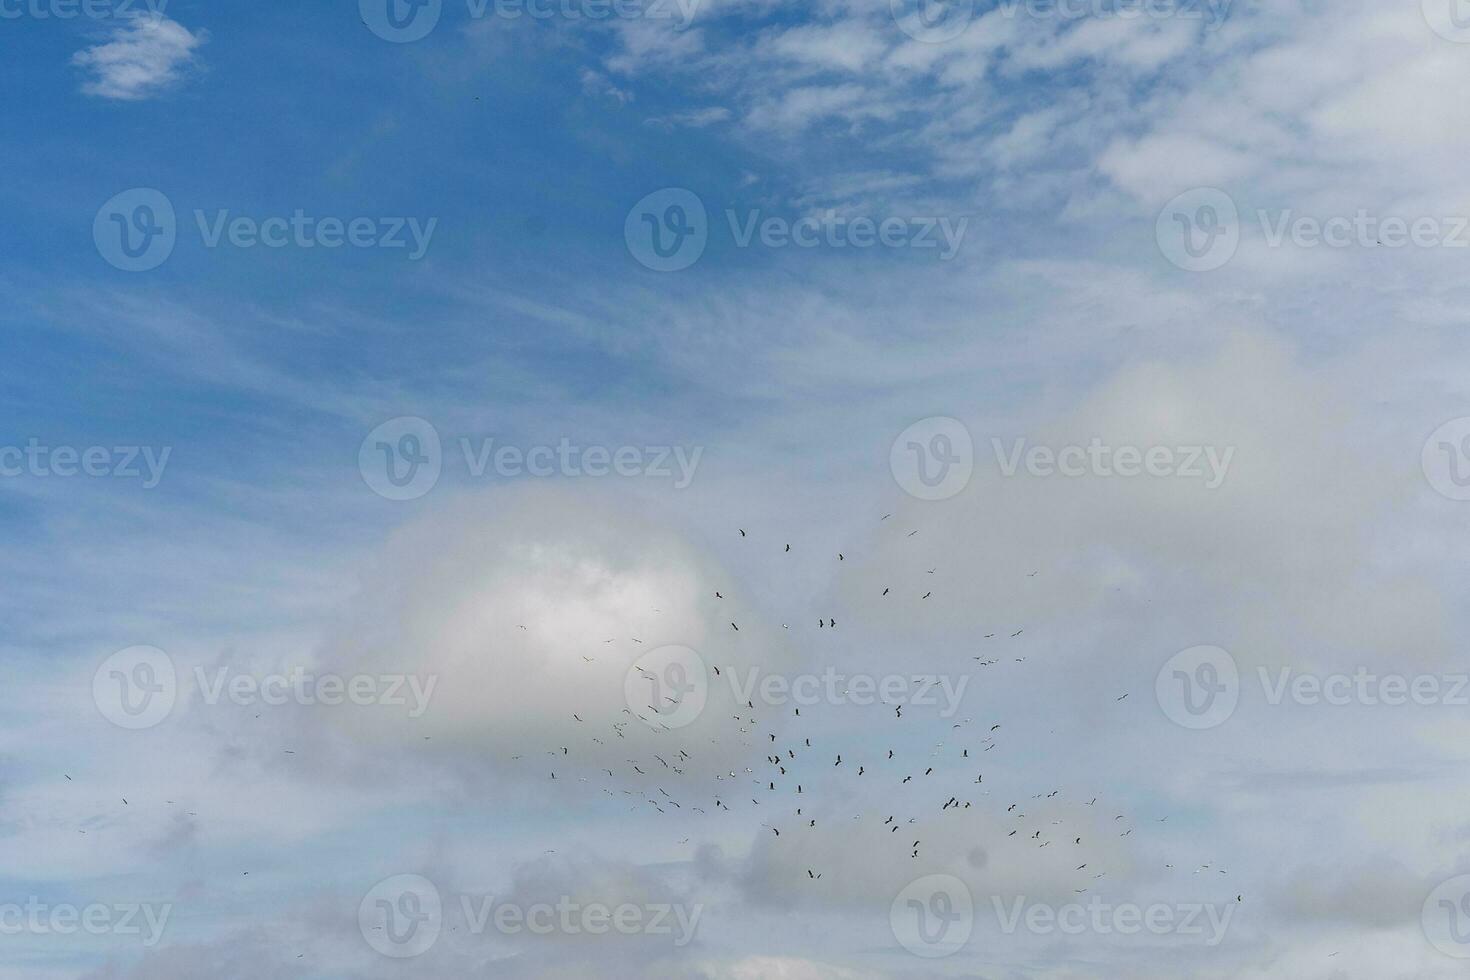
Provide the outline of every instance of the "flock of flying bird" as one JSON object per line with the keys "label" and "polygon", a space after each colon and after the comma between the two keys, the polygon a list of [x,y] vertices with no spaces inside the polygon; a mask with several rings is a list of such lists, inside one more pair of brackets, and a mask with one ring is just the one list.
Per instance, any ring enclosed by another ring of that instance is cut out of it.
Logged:
{"label": "flock of flying bird", "polygon": [[[808,720],[797,706],[784,705],[773,718],[774,707],[749,700],[723,719],[729,728],[725,735],[742,750],[764,745],[759,771],[752,765],[709,767],[698,756],[713,754],[689,740],[688,731],[663,722],[681,707],[681,698],[667,693],[660,704],[629,706],[604,734],[611,739],[627,739],[629,725],[635,718],[668,743],[667,751],[652,753],[652,759],[628,758],[622,778],[611,768],[602,767],[608,782],[604,795],[633,797],[632,811],[645,807],[663,815],[726,813],[759,808],[761,828],[785,842],[796,835],[799,854],[802,834],[819,832],[819,822],[830,819],[824,800],[843,770],[870,785],[888,812],[881,825],[911,859],[919,859],[924,850],[923,819],[939,813],[983,808],[990,794],[978,760],[996,747],[1000,723],[955,737],[973,724],[970,717],[949,725],[950,741],[934,742],[921,764],[911,760],[924,752],[882,747],[873,756],[823,745],[823,735],[791,734],[786,726]],[[1086,855],[1083,834],[1063,830],[1061,789],[1054,789],[1007,803],[999,818],[1016,825],[1004,835],[1040,849],[1054,845],[1076,849],[1077,895],[1088,891],[1088,882],[1106,877]],[[913,718],[925,715],[920,709],[904,715],[904,703],[871,705],[894,723],[909,726],[903,737],[916,736]],[[1135,831],[1132,822],[1122,813],[1089,823],[1107,825],[1107,833],[1126,838]],[[799,863],[792,872],[814,882],[832,870]],[[998,665],[1000,656],[973,656],[979,669]],[[572,762],[571,746],[561,746],[546,753]],[[818,629],[836,630],[835,617],[818,617]],[[1070,801],[1078,807],[1096,807],[1098,798]],[[1193,873],[1227,871],[1204,862]],[[632,669],[643,672],[658,691],[657,678],[636,663]],[[951,792],[956,774],[962,776],[964,788]],[[1046,814],[1027,814],[1032,800]],[[609,740],[592,735],[591,742],[607,748]],[[711,681],[722,676],[721,665],[715,664]],[[1007,632],[1012,639],[1022,636],[1023,628]],[[714,599],[725,600],[723,591],[714,591]],[[575,723],[584,724],[581,714],[572,714]],[[926,590],[919,598],[928,600],[933,590]],[[1026,663],[1026,657],[1012,657],[1014,663]],[[740,632],[737,622],[730,622],[731,631]],[[982,635],[987,641],[998,636],[993,632]],[[744,529],[737,529],[742,540],[749,537]],[[622,787],[644,785],[642,791]],[[891,594],[885,586],[879,598]],[[717,735],[707,742],[721,744]]]}
{"label": "flock of flying bird", "polygon": [[[610,784],[601,791],[609,796],[634,796],[633,811],[646,807],[663,815],[734,813],[748,806],[770,816],[759,823],[774,839],[795,840],[800,854],[802,833],[816,833],[831,810],[822,797],[846,771],[852,780],[863,779],[891,810],[880,824],[903,854],[916,861],[924,852],[923,819],[939,814],[982,808],[990,795],[978,766],[980,757],[996,748],[1001,724],[994,724],[967,743],[934,742],[922,764],[910,761],[919,752],[876,749],[870,759],[864,750],[842,752],[823,745],[823,735],[786,735],[786,724],[811,720],[796,707],[790,709],[789,720],[764,717],[751,699],[724,720],[731,728],[725,735],[743,758],[755,755],[744,751],[764,744],[761,771],[751,766],[708,766],[699,757],[720,754],[684,741],[685,731],[665,724],[663,719],[681,707],[679,698],[667,694],[663,704],[623,708],[623,717],[590,741],[605,748],[626,737],[634,717],[651,730],[654,738],[669,742],[668,750],[651,753],[651,759],[628,758],[621,779],[612,768],[602,768]],[[1076,848],[1078,884],[1105,877],[1085,855],[1083,835],[1059,830],[1066,821],[1052,818],[1062,791],[1055,789],[1008,803],[1000,817],[1016,825],[1004,837],[1041,849],[1057,844],[1063,848]],[[903,704],[878,704],[873,706],[893,723],[907,725],[906,737],[918,734],[913,727],[925,712],[914,709],[905,717]],[[1102,822],[1118,837],[1129,837],[1135,828],[1122,813]],[[807,867],[804,862],[791,872],[804,881],[818,881],[834,869]],[[548,754],[575,763],[570,744],[548,750]],[[935,789],[957,774],[963,778],[964,790]],[[973,656],[980,670],[999,664],[1000,657]],[[835,617],[818,617],[818,629],[837,630]],[[1195,868],[1194,874],[1227,872],[1206,862]],[[640,791],[624,788],[630,775],[647,788]],[[951,725],[950,733],[970,727],[972,718]],[[1033,801],[1048,814],[1027,814]],[[575,726],[587,724],[580,713],[571,714]],[[1075,803],[1095,808],[1097,797]],[[1022,636],[1023,628],[1008,633],[1012,639]],[[721,676],[721,665],[712,665],[716,678]],[[995,632],[982,634],[986,641],[998,637]],[[919,598],[928,600],[933,590],[925,590]],[[879,598],[890,596],[890,588],[884,587]],[[839,798],[850,801],[851,793],[838,793]],[[1026,663],[1026,657],[1013,657],[1014,663]],[[714,599],[724,600],[724,593],[716,590]],[[579,776],[576,782],[589,783],[588,776]],[[1089,889],[1085,886],[1073,889],[1078,895]],[[596,658],[583,655],[582,660],[591,664]],[[744,529],[738,529],[741,539],[749,537]],[[677,841],[688,845],[692,835]],[[720,745],[719,736],[707,740]],[[851,820],[866,819],[859,812]]]}

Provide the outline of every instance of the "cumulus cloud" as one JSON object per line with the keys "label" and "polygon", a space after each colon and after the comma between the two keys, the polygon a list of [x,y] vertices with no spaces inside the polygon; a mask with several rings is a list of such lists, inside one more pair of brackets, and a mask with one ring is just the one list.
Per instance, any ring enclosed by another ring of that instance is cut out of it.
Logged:
{"label": "cumulus cloud", "polygon": [[[442,764],[462,774],[497,772],[545,783],[558,768],[564,781],[610,769],[636,780],[625,759],[658,753],[677,762],[680,748],[698,754],[701,782],[746,762],[753,739],[731,724],[739,707],[727,679],[755,662],[771,669],[795,657],[781,631],[762,611],[737,597],[717,598],[729,576],[716,561],[633,503],[570,488],[524,488],[450,503],[395,533],[363,583],[362,591],[320,652],[318,663],[339,674],[408,675],[434,688],[418,718],[394,706],[338,713],[318,736],[346,751],[377,755],[388,745],[407,746],[417,764]],[[662,669],[652,660],[671,647],[691,649],[698,658],[688,677],[708,691],[699,715],[668,731],[645,701],[659,698],[634,665]]]}
{"label": "cumulus cloud", "polygon": [[161,15],[132,17],[121,21],[107,40],[77,52],[72,59],[73,65],[85,71],[90,76],[82,85],[82,92],[103,98],[124,101],[137,101],[154,97],[178,84],[198,63],[196,50],[208,40],[207,31],[192,32],[177,22]]}

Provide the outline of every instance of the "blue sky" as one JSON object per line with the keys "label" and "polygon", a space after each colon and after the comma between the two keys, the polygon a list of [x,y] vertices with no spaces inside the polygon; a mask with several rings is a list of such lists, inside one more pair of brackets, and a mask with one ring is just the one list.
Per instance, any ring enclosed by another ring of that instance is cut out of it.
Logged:
{"label": "blue sky", "polygon": [[[1470,39],[1450,2],[1109,3],[706,0],[661,16],[573,17],[596,3],[545,5],[548,17],[481,16],[449,0],[425,37],[399,44],[370,30],[388,6],[169,3],[159,16],[54,16],[65,0],[0,1],[3,248],[0,649],[8,698],[0,726],[0,977],[429,977],[458,975],[748,978],[999,977],[1451,977],[1470,950],[1455,909],[1470,887],[1465,810],[1461,542],[1470,460],[1466,373]],[[522,911],[558,901],[693,913],[688,935],[478,928],[472,911],[488,898]],[[1104,908],[1227,915],[1218,943],[1182,928],[1128,935],[1106,916],[1072,932],[1004,925],[1012,902],[1085,915]],[[366,704],[260,692],[306,673],[374,684]],[[8,924],[26,907],[103,910],[97,936]],[[700,696],[692,718],[639,720],[649,676]],[[129,268],[118,225],[173,234],[148,268]],[[1436,686],[1426,703],[1385,704],[1383,676]],[[800,713],[761,677],[820,685]],[[117,924],[130,907],[167,917],[153,938]],[[362,244],[322,247],[323,221],[362,228]],[[916,676],[956,701],[912,702]],[[854,691],[887,678],[899,693],[864,702]],[[1312,683],[1350,691],[1340,705],[1313,695]],[[422,713],[390,701],[418,683]]]}

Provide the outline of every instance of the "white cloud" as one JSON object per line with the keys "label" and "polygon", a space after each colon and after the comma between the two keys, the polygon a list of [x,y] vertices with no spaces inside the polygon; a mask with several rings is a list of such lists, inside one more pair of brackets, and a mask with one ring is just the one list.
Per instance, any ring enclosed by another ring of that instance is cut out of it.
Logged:
{"label": "white cloud", "polygon": [[644,122],[648,125],[670,130],[680,127],[703,128],[728,120],[732,115],[729,109],[722,106],[711,106],[697,109],[671,113],[661,116],[649,118]]}
{"label": "white cloud", "polygon": [[175,21],[161,15],[133,17],[122,21],[107,41],[79,51],[73,56],[72,64],[89,72],[91,77],[82,84],[83,93],[114,100],[137,101],[155,96],[178,83],[196,63],[196,50],[209,38],[206,31],[191,32]]}
{"label": "white cloud", "polygon": [[829,86],[811,86],[786,90],[774,99],[758,104],[752,108],[747,117],[747,122],[754,128],[776,130],[787,133],[793,133],[815,122],[832,117],[857,118],[875,113],[875,106],[866,97],[863,87],[854,83]]}
{"label": "white cloud", "polygon": [[[698,550],[630,507],[588,493],[539,487],[454,503],[395,535],[341,630],[328,640],[321,659],[334,670],[403,673],[438,680],[429,709],[415,719],[396,709],[343,713],[333,720],[371,756],[387,742],[411,747],[414,766],[441,765],[466,774],[495,771],[543,784],[559,768],[563,780],[609,768],[637,782],[625,761],[635,753],[674,753],[700,744],[701,771],[726,771],[751,752],[729,721],[736,706],[729,685],[711,684],[709,703],[694,723],[673,733],[652,731],[628,713],[624,681],[633,663],[648,652],[672,643],[689,647],[726,674],[757,657],[768,669],[780,659],[781,640],[751,607],[735,598],[716,598],[726,574]],[[545,754],[575,744],[577,757]]]}
{"label": "white cloud", "polygon": [[769,44],[769,50],[774,54],[817,69],[838,69],[857,72],[870,64],[885,50],[881,35],[864,22],[849,21],[833,25],[814,25],[792,28],[775,36]]}

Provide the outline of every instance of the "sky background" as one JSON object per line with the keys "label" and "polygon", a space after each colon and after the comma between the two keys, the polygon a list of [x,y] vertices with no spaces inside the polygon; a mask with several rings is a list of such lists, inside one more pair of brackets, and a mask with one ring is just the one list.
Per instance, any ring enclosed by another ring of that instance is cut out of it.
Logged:
{"label": "sky background", "polygon": [[[117,5],[0,0],[1,203],[0,662],[0,978],[658,977],[747,978],[1431,978],[1461,976],[1470,953],[1470,720],[1463,555],[1470,504],[1470,178],[1470,10],[1456,0],[1271,0],[1183,3],[690,0],[605,7],[592,0],[478,7],[463,0]],[[699,909],[690,936],[477,931],[465,910],[488,898],[520,908],[563,900]],[[197,676],[256,679],[302,671],[434,683],[424,709],[207,698]],[[752,670],[779,676],[934,676],[959,693],[956,705],[857,704],[839,691],[803,708],[733,695]],[[1224,932],[1007,929],[996,903],[1059,909],[1096,899],[1110,908],[1229,911]],[[634,719],[635,663],[672,644],[694,651],[704,708],[677,730]],[[1164,475],[1007,464],[1022,447],[1159,447],[1204,469]],[[434,941],[408,955],[372,925],[379,896],[397,903],[406,874],[441,898]],[[13,910],[145,907],[168,915],[160,932],[13,927]],[[108,686],[143,656],[174,670],[166,716],[126,728]],[[1363,674],[1439,684],[1425,703],[1386,704],[1373,680],[1333,704],[1272,688],[1281,674],[1318,683]],[[969,896],[968,933],[939,946],[906,932],[909,897],[935,912],[937,894]],[[209,229],[297,216],[306,231],[271,246]],[[1233,709],[1198,715],[1177,676],[1222,679]],[[361,245],[321,245],[320,220],[366,220]],[[770,220],[817,230],[809,247],[740,230]],[[109,475],[86,475],[40,447],[99,451]],[[588,472],[586,448],[628,452],[623,474]],[[137,269],[118,225],[159,228]],[[904,234],[863,248],[850,235],[888,220]],[[489,462],[506,445],[550,467]]]}

